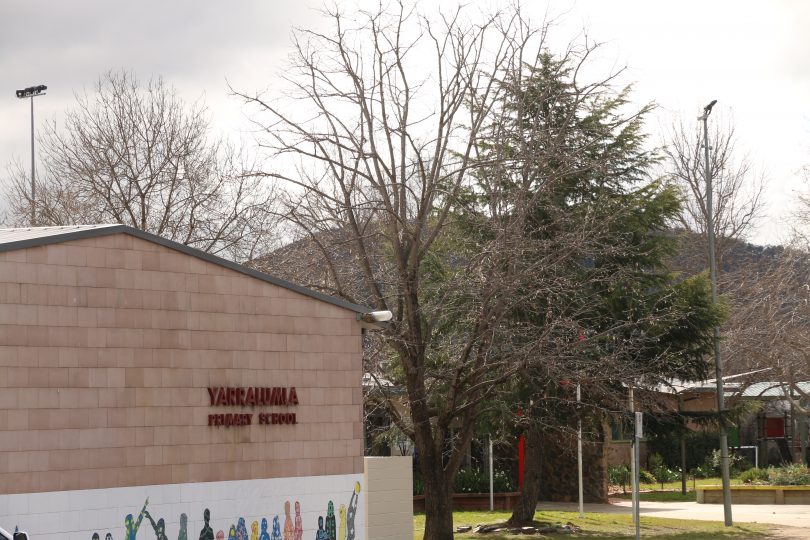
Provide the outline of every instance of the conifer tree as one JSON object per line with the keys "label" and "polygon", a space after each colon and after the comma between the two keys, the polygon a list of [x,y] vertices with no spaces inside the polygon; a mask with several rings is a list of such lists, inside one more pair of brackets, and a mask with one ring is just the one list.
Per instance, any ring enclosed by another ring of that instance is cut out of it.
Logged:
{"label": "conifer tree", "polygon": [[[506,323],[515,329],[509,342],[499,347],[499,353],[508,356],[520,350],[514,361],[522,363],[528,350],[544,359],[530,363],[511,388],[511,399],[501,400],[498,414],[510,414],[517,403],[524,412],[519,421],[526,432],[526,474],[522,495],[510,521],[516,524],[531,522],[540,492],[539,464],[543,432],[554,436],[572,425],[569,419],[608,407],[618,408],[626,385],[651,384],[675,377],[688,380],[706,377],[709,367],[703,356],[711,348],[711,331],[721,313],[711,305],[707,282],[702,276],[682,281],[665,267],[665,260],[676,248],[676,240],[666,229],[681,209],[677,193],[648,176],[657,156],[646,149],[643,122],[650,105],[628,115],[630,88],[614,91],[611,79],[582,86],[576,75],[588,54],[558,58],[544,51],[533,65],[523,64],[501,83],[505,90],[495,121],[487,127],[480,157],[482,164],[461,214],[474,235],[488,243],[505,233],[521,241],[520,257],[507,262],[529,268],[517,294],[525,301],[515,305]],[[573,406],[572,381],[581,383],[588,401],[599,406],[590,411]],[[600,422],[591,418],[590,424],[598,433]]]}

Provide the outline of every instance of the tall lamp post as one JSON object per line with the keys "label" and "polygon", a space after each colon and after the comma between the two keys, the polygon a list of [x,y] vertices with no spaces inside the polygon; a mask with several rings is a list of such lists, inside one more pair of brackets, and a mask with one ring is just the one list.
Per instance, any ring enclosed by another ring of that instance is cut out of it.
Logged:
{"label": "tall lamp post", "polygon": [[[720,422],[720,443],[724,514],[724,520],[725,526],[732,526],[732,516],[727,432],[723,417],[724,409],[724,389],[720,348],[720,329],[718,325],[714,329],[714,348],[718,414]],[[703,121],[704,134],[705,168],[707,219],[706,218],[707,229],[712,301],[713,305],[717,303],[717,269],[715,247],[715,237],[713,207],[713,191],[711,174],[708,129],[707,120],[717,100],[713,100],[704,109],[703,115],[697,119]]]}
{"label": "tall lamp post", "polygon": [[38,96],[45,95],[45,91],[48,87],[44,85],[37,85],[20,90],[16,90],[16,97],[20,99],[30,98],[31,124],[31,225],[36,226],[35,181],[35,165],[34,142],[34,102],[33,98]]}

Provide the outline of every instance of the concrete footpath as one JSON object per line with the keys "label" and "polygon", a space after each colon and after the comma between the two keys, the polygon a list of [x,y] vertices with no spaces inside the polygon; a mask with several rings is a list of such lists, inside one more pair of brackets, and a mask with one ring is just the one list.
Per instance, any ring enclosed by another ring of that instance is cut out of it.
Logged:
{"label": "concrete footpath", "polygon": [[[732,514],[734,522],[741,523],[745,522],[773,524],[807,529],[807,536],[802,536],[810,539],[810,505],[741,505],[733,505]],[[641,502],[641,516],[714,521],[723,521],[723,506],[716,504],[700,504],[693,502]],[[631,501],[619,499],[611,499],[611,504],[585,504],[585,512],[631,514]],[[578,507],[576,503],[541,502],[538,506],[539,510],[571,511],[576,512]]]}

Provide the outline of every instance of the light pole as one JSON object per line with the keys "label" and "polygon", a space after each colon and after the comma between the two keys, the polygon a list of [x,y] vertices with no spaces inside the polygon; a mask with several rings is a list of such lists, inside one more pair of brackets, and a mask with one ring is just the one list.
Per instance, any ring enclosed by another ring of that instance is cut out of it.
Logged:
{"label": "light pole", "polygon": [[[732,526],[732,517],[727,433],[724,421],[724,389],[720,349],[720,330],[718,325],[714,327],[714,348],[718,414],[719,416],[722,488],[723,486],[724,522],[726,526]],[[706,223],[707,229],[712,301],[715,306],[717,302],[717,272],[715,246],[715,238],[713,208],[713,191],[711,174],[708,129],[707,120],[717,100],[714,100],[704,108],[704,113],[698,119],[703,121],[704,135],[705,165],[706,197],[707,216]]]}
{"label": "light pole", "polygon": [[48,87],[44,85],[37,85],[20,90],[16,90],[16,97],[21,99],[30,98],[31,124],[31,225],[36,226],[35,183],[35,165],[34,142],[34,103],[33,98],[41,95],[45,95],[45,91]]}
{"label": "light pole", "polygon": [[[580,411],[578,411],[578,422],[577,445],[578,477],[578,509],[580,518],[584,518],[584,513],[583,478],[583,452],[582,429],[582,419],[581,421]],[[579,381],[576,388],[577,408],[580,409],[581,399],[581,389]]]}

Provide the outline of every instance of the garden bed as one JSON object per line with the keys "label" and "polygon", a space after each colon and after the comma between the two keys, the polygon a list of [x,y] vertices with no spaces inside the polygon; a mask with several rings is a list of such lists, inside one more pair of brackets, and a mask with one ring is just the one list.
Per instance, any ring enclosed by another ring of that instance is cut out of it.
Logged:
{"label": "garden bed", "polygon": [[[490,498],[490,493],[457,493],[453,495],[453,510],[489,510]],[[520,492],[494,493],[494,506],[495,510],[503,510],[507,511],[512,509],[514,504],[519,496]],[[416,495],[413,499],[413,506],[414,512],[425,512],[424,495]]]}
{"label": "garden bed", "polygon": [[[731,486],[731,496],[733,504],[810,504],[810,486],[741,485],[739,486]],[[722,504],[723,500],[722,486],[700,486],[696,488],[697,494],[697,502],[705,504]]]}

